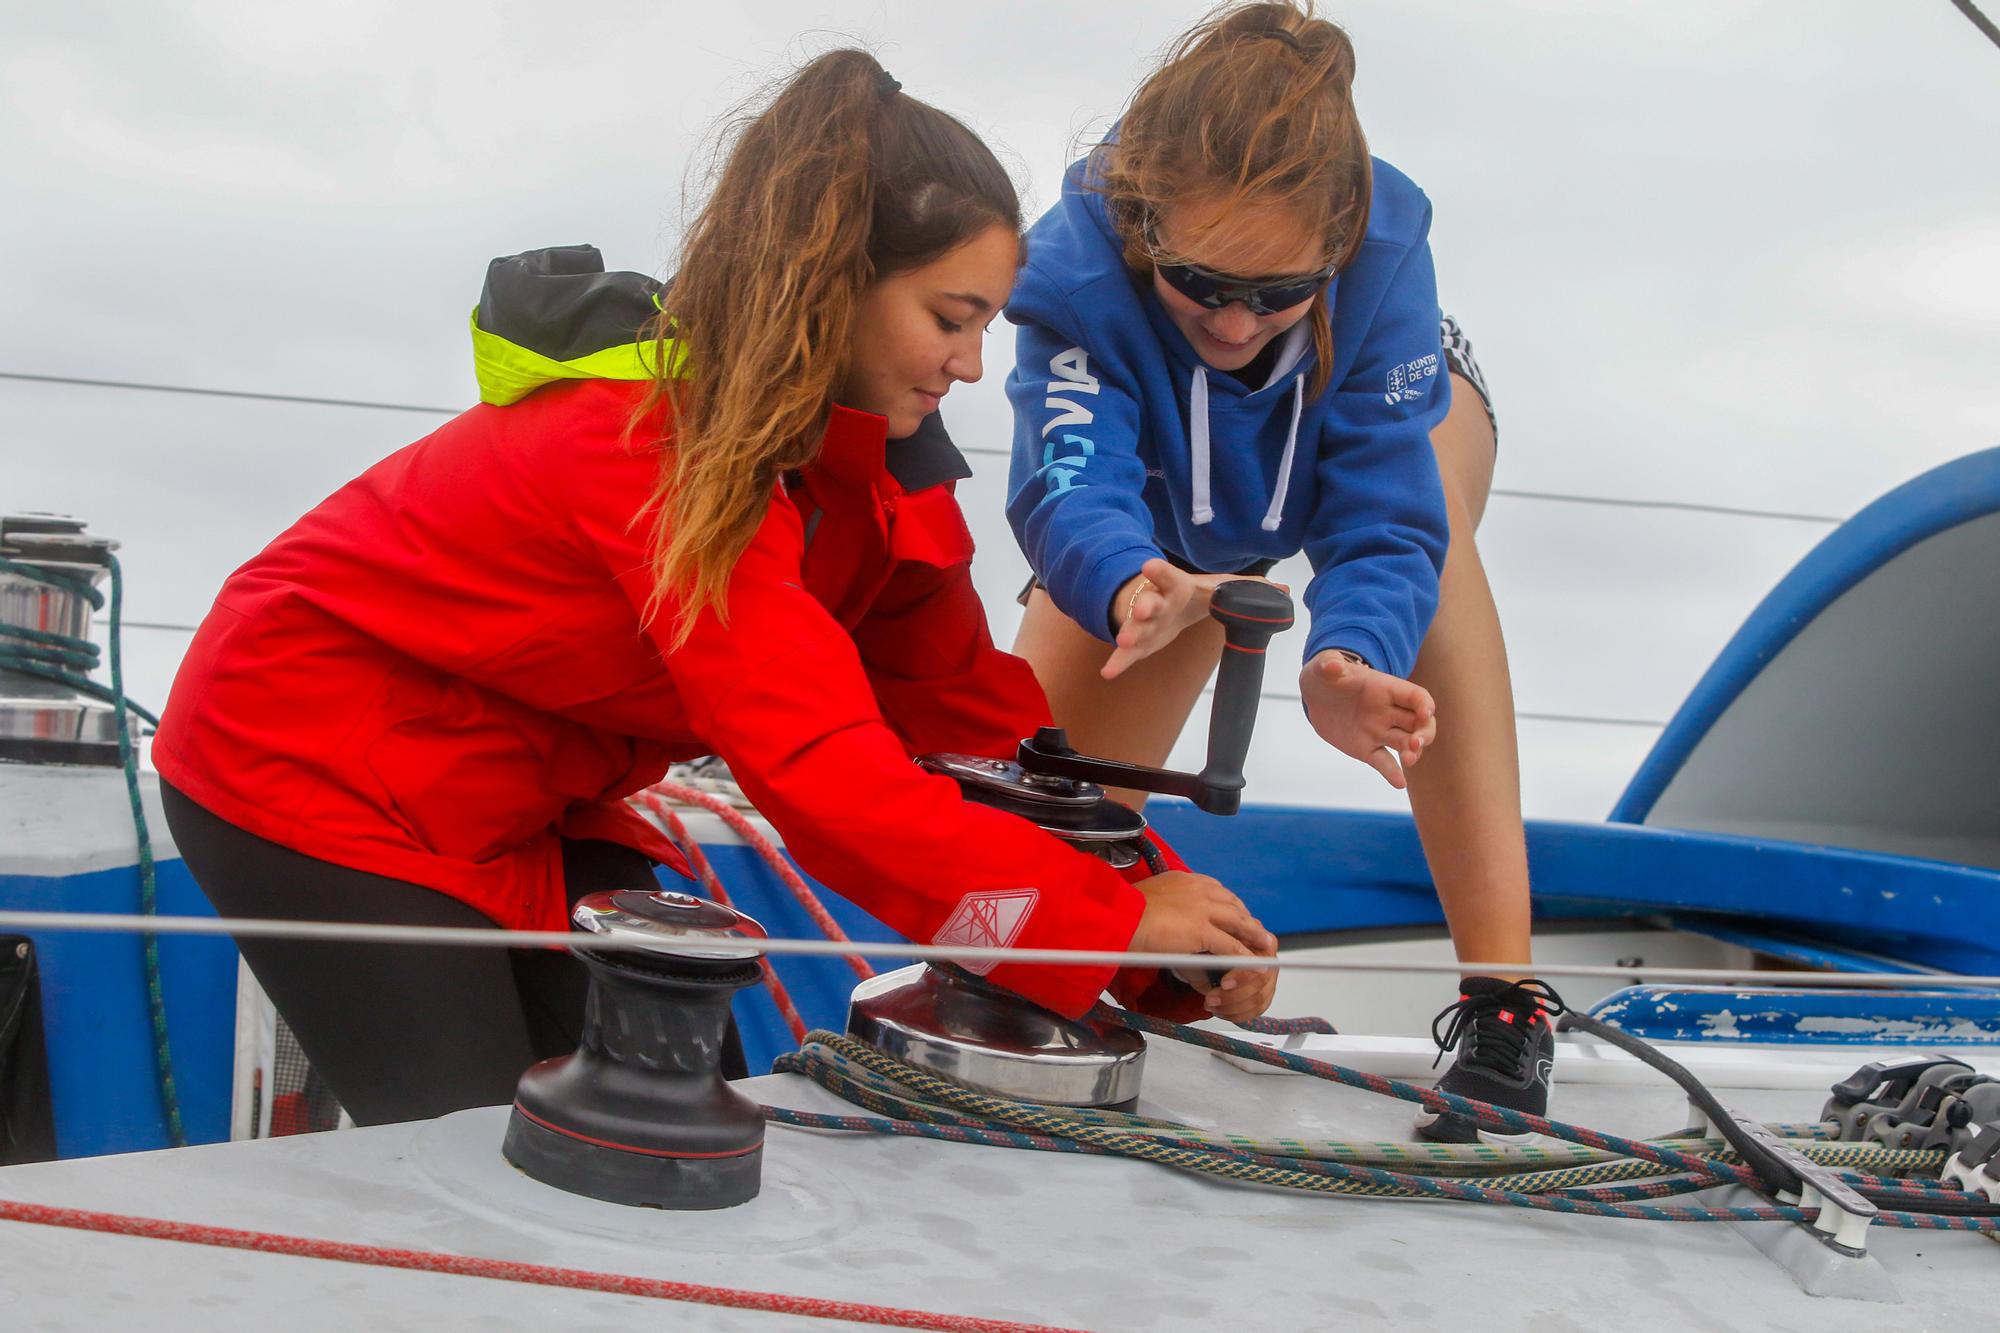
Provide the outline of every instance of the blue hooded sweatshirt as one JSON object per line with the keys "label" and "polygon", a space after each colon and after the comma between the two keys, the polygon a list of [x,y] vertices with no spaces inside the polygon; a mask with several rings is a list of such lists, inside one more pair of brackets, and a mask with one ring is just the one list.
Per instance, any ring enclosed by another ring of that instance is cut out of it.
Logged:
{"label": "blue hooded sweatshirt", "polygon": [[1102,194],[1085,186],[1088,157],[1069,168],[1060,200],[1029,233],[1027,259],[1005,313],[1018,329],[1016,363],[1007,384],[1016,422],[1007,511],[1021,548],[1058,607],[1095,636],[1111,641],[1115,592],[1148,561],[1171,552],[1202,569],[1228,573],[1305,550],[1315,572],[1303,598],[1311,619],[1305,659],[1327,648],[1350,649],[1378,669],[1407,677],[1435,609],[1448,532],[1445,504],[1428,431],[1446,415],[1450,390],[1440,345],[1440,317],[1429,245],[1430,202],[1406,176],[1377,159],[1365,243],[1328,292],[1335,363],[1327,391],[1306,399],[1315,356],[1304,319],[1279,338],[1271,373],[1259,388],[1205,365],[1159,303],[1150,284],[1128,270]]}

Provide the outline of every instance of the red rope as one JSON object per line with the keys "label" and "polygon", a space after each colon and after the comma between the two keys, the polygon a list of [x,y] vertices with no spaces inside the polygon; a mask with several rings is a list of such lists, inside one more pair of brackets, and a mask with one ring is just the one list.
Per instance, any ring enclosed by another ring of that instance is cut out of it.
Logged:
{"label": "red rope", "polygon": [[[699,882],[715,901],[725,906],[731,906],[730,897],[699,844],[688,832],[678,814],[659,796],[647,791],[645,795],[649,809],[667,825],[667,832],[687,858]],[[759,962],[766,986],[772,1000],[791,1032],[795,1042],[802,1044],[809,1029],[784,983],[768,957],[760,957]]]}
{"label": "red rope", "polygon": [[0,1220],[336,1261],[829,1319],[882,1326],[960,1333],[1079,1333],[1075,1330],[962,1315],[954,1315],[473,1257],[332,1241],[85,1210],[0,1200]]}
{"label": "red rope", "polygon": [[[828,939],[841,942],[852,942],[803,878],[791,865],[780,850],[745,817],[724,799],[672,781],[663,779],[644,792],[650,807],[657,811],[659,807],[652,804],[656,794],[687,804],[697,805],[717,815],[767,862]],[[875,976],[873,968],[857,954],[842,956],[863,980]]]}

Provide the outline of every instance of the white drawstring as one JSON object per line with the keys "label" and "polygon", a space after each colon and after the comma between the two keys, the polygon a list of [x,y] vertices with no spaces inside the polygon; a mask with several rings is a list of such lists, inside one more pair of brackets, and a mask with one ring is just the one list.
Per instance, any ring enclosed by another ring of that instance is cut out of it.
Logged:
{"label": "white drawstring", "polygon": [[[1205,367],[1196,365],[1190,383],[1189,433],[1191,462],[1191,522],[1199,527],[1213,521],[1208,379]],[[1291,419],[1272,500],[1260,525],[1264,531],[1276,531],[1282,524],[1303,410],[1304,377],[1295,378]],[[1309,330],[1303,322],[1287,332],[1272,369],[1265,382],[1267,386],[1292,370],[1309,348]]]}
{"label": "white drawstring", "polygon": [[1303,405],[1304,375],[1294,379],[1293,404],[1289,432],[1278,473],[1275,491],[1261,525],[1264,531],[1276,531],[1282,523],[1284,504],[1288,493],[1290,476],[1294,461]]}
{"label": "white drawstring", "polygon": [[1209,412],[1206,368],[1196,366],[1190,386],[1190,437],[1192,472],[1191,522],[1197,526],[1209,524],[1214,516],[1211,500]]}

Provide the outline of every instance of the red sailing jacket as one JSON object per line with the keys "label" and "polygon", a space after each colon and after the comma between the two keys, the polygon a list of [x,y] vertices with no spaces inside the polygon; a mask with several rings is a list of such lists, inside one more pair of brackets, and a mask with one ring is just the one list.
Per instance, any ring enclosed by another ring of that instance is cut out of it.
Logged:
{"label": "red sailing jacket", "polygon": [[[651,586],[646,524],[635,516],[658,477],[658,450],[625,429],[644,384],[589,380],[540,388],[512,407],[477,406],[340,489],[228,579],[183,662],[152,751],[161,775],[200,805],[254,834],[327,861],[440,889],[509,928],[566,929],[558,835],[613,838],[681,868],[679,853],[620,799],[660,778],[670,761],[719,753],[804,869],[914,941],[972,942],[975,919],[998,944],[1118,950],[1130,945],[1144,897],[1111,868],[1013,816],[963,801],[953,781],[921,772],[910,757],[939,749],[1004,756],[1048,714],[1026,663],[994,649],[968,570],[973,544],[948,483],[905,492],[886,464],[882,418],[835,407],[818,462],[781,489],[731,578],[728,625],[704,611],[683,648],[665,651],[670,615],[641,625]],[[1112,968],[1007,965],[991,978],[1065,1014],[1080,1015],[1112,979]],[[1198,1016],[1200,999],[1132,971],[1117,990],[1156,1011]]]}

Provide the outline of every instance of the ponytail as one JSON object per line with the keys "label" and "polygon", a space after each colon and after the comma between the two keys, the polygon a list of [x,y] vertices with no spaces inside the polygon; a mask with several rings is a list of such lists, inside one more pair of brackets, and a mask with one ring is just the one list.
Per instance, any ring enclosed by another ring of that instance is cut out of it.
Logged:
{"label": "ponytail", "polygon": [[691,226],[663,312],[648,331],[664,368],[686,357],[684,373],[657,379],[633,420],[642,421],[665,404],[671,437],[652,500],[654,584],[648,617],[673,604],[678,620],[672,644],[684,643],[698,613],[711,606],[726,622],[728,577],[762,523],[779,478],[814,461],[833,394],[846,378],[857,307],[871,281],[924,265],[996,223],[1020,231],[1019,203],[1012,182],[987,147],[959,121],[913,98],[865,51],[837,50],[817,58],[782,86],[763,109],[738,118],[709,198]]}

